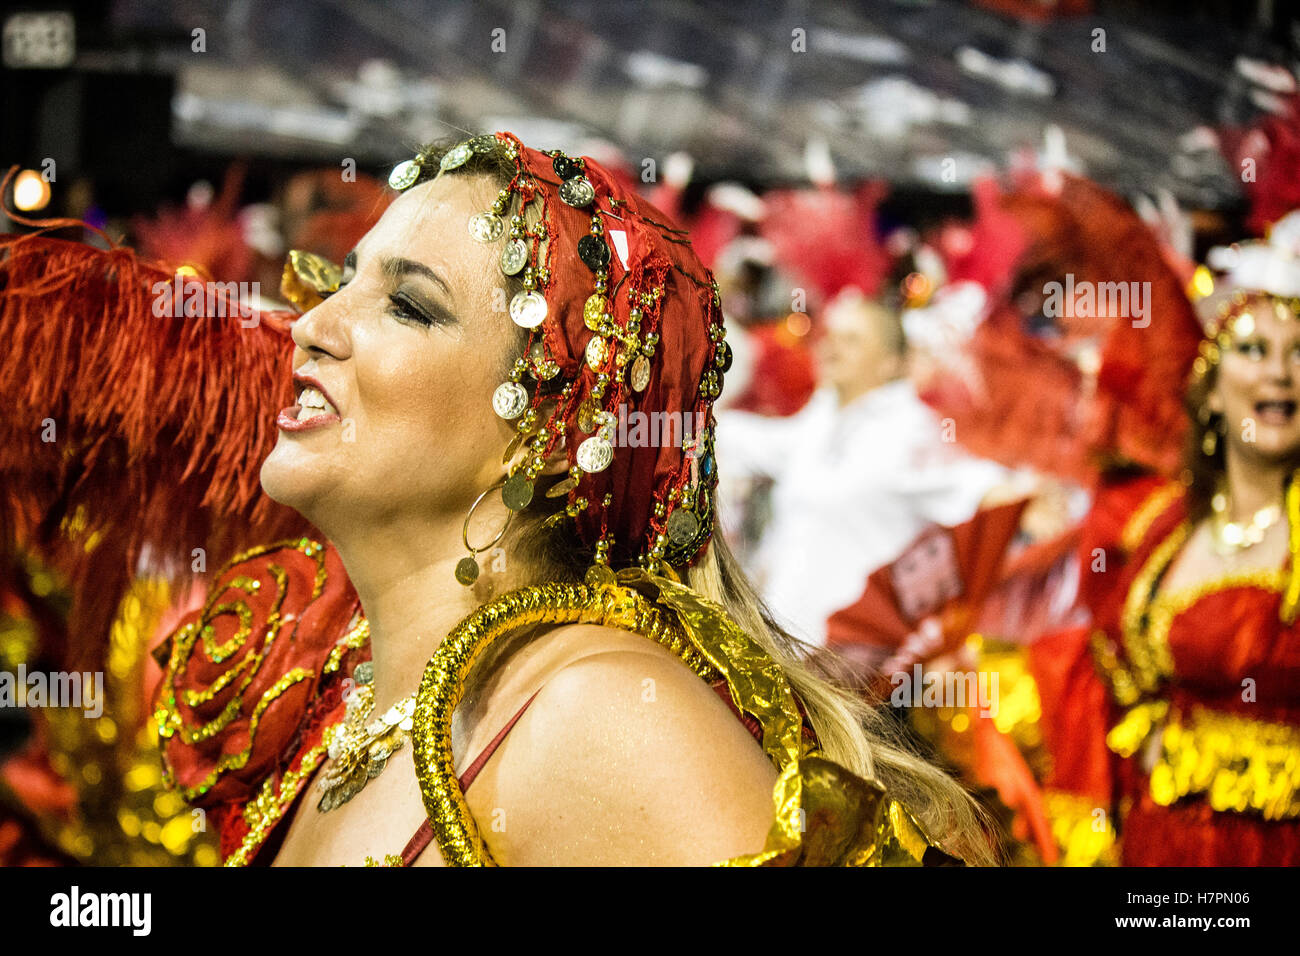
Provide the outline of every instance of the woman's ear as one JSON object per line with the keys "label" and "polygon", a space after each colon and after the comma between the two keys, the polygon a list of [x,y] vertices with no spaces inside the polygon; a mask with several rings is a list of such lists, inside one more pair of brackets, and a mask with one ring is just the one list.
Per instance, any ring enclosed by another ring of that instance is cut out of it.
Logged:
{"label": "woman's ear", "polygon": [[[562,433],[560,438],[556,441],[541,473],[543,475],[556,475],[566,473],[570,467],[568,459],[566,438]],[[530,445],[523,441],[506,464],[507,473],[514,470],[515,464],[521,464],[531,453]]]}
{"label": "woman's ear", "polygon": [[562,432],[549,457],[542,473],[546,475],[556,475],[565,473],[570,468],[567,450],[567,440],[565,434]]}

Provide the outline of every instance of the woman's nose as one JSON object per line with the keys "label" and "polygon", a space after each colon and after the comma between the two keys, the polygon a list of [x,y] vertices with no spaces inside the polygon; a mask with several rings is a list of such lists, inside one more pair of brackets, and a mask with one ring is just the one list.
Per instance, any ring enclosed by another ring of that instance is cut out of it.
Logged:
{"label": "woman's nose", "polygon": [[346,312],[337,292],[298,318],[291,327],[291,336],[296,346],[312,356],[328,355],[339,359],[346,358],[350,350],[347,328]]}
{"label": "woman's nose", "polygon": [[1281,348],[1275,348],[1270,350],[1266,365],[1266,372],[1269,378],[1279,383],[1289,385],[1294,372],[1290,350]]}

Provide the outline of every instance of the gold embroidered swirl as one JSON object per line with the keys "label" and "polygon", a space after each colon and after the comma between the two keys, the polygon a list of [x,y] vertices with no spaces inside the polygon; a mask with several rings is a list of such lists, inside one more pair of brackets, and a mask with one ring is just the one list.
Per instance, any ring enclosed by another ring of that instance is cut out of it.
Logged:
{"label": "gold embroidered swirl", "polygon": [[[243,866],[248,864],[267,837],[327,755],[329,741],[333,732],[342,722],[342,717],[337,721],[326,724],[322,731],[322,740],[303,754],[297,769],[285,773],[277,785],[273,776],[266,779],[257,795],[245,805],[241,814],[250,828],[239,846],[223,863],[227,866]],[[337,671],[343,656],[350,650],[364,646],[369,640],[369,622],[358,615],[347,631],[336,643],[322,672],[329,673]]]}
{"label": "gold embroidered swirl", "polygon": [[[172,637],[168,662],[165,668],[154,719],[159,737],[166,739],[178,734],[186,745],[208,740],[228,727],[244,708],[244,695],[257,676],[265,656],[284,624],[280,611],[288,591],[288,575],[280,565],[268,564],[267,571],[276,587],[262,642],[203,689],[184,691],[184,701],[191,707],[208,701],[239,678],[234,694],[216,717],[205,723],[187,725],[178,708],[176,687],[183,679],[199,641],[206,656],[214,663],[223,663],[245,648],[253,632],[253,611],[244,600],[217,601],[234,590],[252,595],[261,589],[263,581],[241,574],[224,583],[220,580],[231,567],[289,546],[314,560],[316,565],[311,601],[319,597],[325,584],[324,546],[305,537],[294,542],[280,542],[246,551],[232,558],[223,568],[197,619],[178,629]],[[297,668],[282,676],[259,697],[249,721],[249,745],[240,752],[225,755],[198,786],[179,789],[184,799],[188,802],[208,791],[225,772],[242,768],[251,756],[255,734],[263,713],[288,687],[313,675]],[[214,621],[224,615],[232,615],[239,621],[234,633],[226,642],[217,643]],[[175,776],[164,755],[164,779],[169,787],[175,786]]]}

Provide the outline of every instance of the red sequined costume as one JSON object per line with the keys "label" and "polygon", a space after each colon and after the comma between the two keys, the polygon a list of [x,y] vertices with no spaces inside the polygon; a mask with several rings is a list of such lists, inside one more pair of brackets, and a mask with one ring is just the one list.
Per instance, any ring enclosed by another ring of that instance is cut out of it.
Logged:
{"label": "red sequined costume", "polygon": [[[1067,862],[1117,859],[1125,865],[1300,865],[1300,632],[1280,619],[1283,593],[1295,571],[1295,551],[1289,569],[1242,571],[1169,592],[1159,586],[1188,531],[1183,485],[1147,477],[1104,488],[1084,528],[1080,557],[1097,572],[1084,576],[1084,599],[1094,612],[1093,627],[1067,631],[1040,640],[1030,648],[1030,664],[1041,695],[1043,739],[1052,759],[1047,798],[1066,841]],[[1119,852],[1109,843],[1118,830]]]}

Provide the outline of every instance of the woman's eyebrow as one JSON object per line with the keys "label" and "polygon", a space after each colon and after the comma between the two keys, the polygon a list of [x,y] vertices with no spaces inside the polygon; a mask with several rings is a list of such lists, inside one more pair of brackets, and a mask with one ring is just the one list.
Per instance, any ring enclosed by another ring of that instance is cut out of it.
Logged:
{"label": "woman's eyebrow", "polygon": [[381,262],[381,269],[387,279],[396,280],[411,274],[420,275],[440,285],[450,300],[455,301],[451,289],[445,280],[430,268],[416,261],[400,257],[385,257]]}

